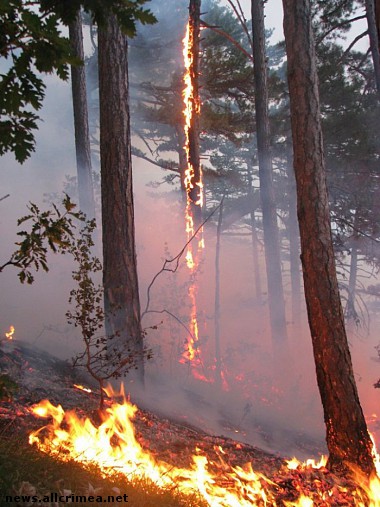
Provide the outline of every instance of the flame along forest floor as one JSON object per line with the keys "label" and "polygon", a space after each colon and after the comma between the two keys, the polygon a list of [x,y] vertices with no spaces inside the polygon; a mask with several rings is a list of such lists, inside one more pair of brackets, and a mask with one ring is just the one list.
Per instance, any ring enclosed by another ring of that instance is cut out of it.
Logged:
{"label": "flame along forest floor", "polygon": [[[98,398],[95,392],[88,394],[73,387],[73,383],[81,383],[81,378],[68,364],[29,346],[14,345],[8,350],[0,350],[0,371],[6,371],[19,387],[10,398],[0,402],[0,502],[4,502],[4,495],[16,495],[34,488],[42,495],[49,491],[68,491],[78,494],[91,494],[95,491],[100,491],[102,495],[113,494],[117,491],[128,494],[131,507],[144,506],[148,507],[205,506],[205,502],[197,497],[183,497],[175,487],[170,491],[161,491],[147,481],[140,480],[129,483],[122,477],[116,475],[114,480],[102,478],[97,468],[93,466],[86,469],[73,462],[61,462],[42,454],[27,443],[27,434],[45,424],[30,414],[29,407],[45,398],[56,404],[60,403],[67,409],[75,409],[79,415],[88,416],[96,422]],[[210,464],[220,471],[220,480],[223,487],[228,488],[229,484],[223,477],[223,469],[232,466],[241,466],[251,461],[254,470],[261,473],[274,483],[270,487],[276,498],[276,505],[281,506],[288,502],[296,502],[301,494],[313,498],[316,506],[344,506],[357,505],[349,491],[352,485],[348,479],[333,476],[323,467],[317,470],[310,467],[294,470],[288,469],[286,460],[248,445],[224,437],[208,435],[200,430],[156,415],[144,410],[139,410],[134,421],[137,440],[158,459],[179,467],[190,467],[193,453],[197,452],[207,456]],[[321,500],[321,493],[328,491],[328,502]]]}

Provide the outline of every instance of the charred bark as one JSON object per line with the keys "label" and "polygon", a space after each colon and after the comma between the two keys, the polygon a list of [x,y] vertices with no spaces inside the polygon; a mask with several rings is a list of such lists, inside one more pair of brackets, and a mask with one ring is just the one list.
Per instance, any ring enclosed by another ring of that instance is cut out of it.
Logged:
{"label": "charred bark", "polygon": [[133,366],[138,368],[138,378],[142,381],[144,372],[143,353],[143,339],[140,318],[140,307],[136,260],[132,177],[128,79],[127,39],[122,33],[115,18],[112,14],[107,19],[104,27],[99,28],[99,73],[100,119],[101,182],[102,194],[103,256],[103,277],[107,334],[110,348],[119,350],[122,355],[129,354]]}
{"label": "charred bark", "polygon": [[260,190],[263,219],[263,226],[268,293],[270,319],[274,351],[286,346],[287,334],[281,267],[280,248],[273,181],[273,172],[270,148],[270,137],[268,107],[267,67],[265,45],[264,6],[263,0],[251,0],[252,15],[253,47],[255,91],[255,103],[259,168]]}
{"label": "charred bark", "polygon": [[347,462],[353,464],[366,473],[374,472],[374,464],[371,454],[372,446],[360,403],[354,377],[337,280],[332,241],[324,162],[324,158],[315,52],[309,0],[283,0],[284,12],[284,29],[288,62],[288,80],[289,84],[295,173],[297,185],[298,213],[301,241],[301,255],[305,293],[319,389],[324,411],[330,468],[338,470],[344,467]]}
{"label": "charred bark", "polygon": [[69,36],[73,54],[81,60],[84,64],[76,66],[71,66],[72,94],[74,118],[75,140],[77,171],[79,206],[88,218],[94,218],[95,212],[92,175],[92,171],[88,117],[88,113],[84,59],[82,24],[81,12],[78,10],[75,20],[69,24]]}

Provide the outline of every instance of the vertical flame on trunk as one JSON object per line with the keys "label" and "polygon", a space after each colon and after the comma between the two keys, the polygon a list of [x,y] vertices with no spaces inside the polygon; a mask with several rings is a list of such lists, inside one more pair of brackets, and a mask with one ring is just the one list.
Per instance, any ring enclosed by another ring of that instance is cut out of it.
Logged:
{"label": "vertical flame on trunk", "polygon": [[[191,312],[189,328],[191,333],[188,337],[185,351],[182,356],[180,362],[190,361],[193,367],[199,366],[200,362],[198,342],[199,336],[196,295],[197,291],[194,275],[198,267],[198,252],[204,248],[203,230],[199,230],[199,238],[197,247],[193,249],[191,239],[197,230],[196,221],[204,202],[202,173],[197,154],[193,155],[192,150],[198,151],[191,143],[191,137],[198,136],[195,128],[200,112],[200,100],[193,83],[198,77],[194,62],[194,26],[190,19],[186,28],[186,34],[183,40],[183,53],[185,70],[183,95],[185,123],[184,127],[185,137],[185,149],[187,161],[187,166],[184,176],[184,185],[186,192],[186,201],[185,220],[187,239],[186,263],[191,275],[191,284],[189,288],[189,294],[191,306]],[[197,162],[198,167],[194,167],[193,159]]]}
{"label": "vertical flame on trunk", "polygon": [[9,329],[9,330],[10,331],[5,333],[5,337],[9,340],[12,340],[13,338],[13,334],[14,336],[15,329],[13,325],[11,325]]}

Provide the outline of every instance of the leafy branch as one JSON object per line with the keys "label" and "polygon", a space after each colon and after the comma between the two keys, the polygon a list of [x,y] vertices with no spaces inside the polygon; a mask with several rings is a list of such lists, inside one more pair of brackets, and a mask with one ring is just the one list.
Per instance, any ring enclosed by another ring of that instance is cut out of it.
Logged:
{"label": "leafy branch", "polygon": [[53,203],[51,210],[41,211],[36,204],[30,203],[28,207],[29,213],[18,220],[17,226],[32,222],[32,226],[30,231],[22,230],[16,234],[23,239],[15,244],[19,247],[11,256],[9,260],[0,266],[0,273],[8,266],[16,267],[19,271],[18,276],[21,283],[27,282],[28,284],[32,284],[34,280],[32,270],[38,271],[41,269],[47,273],[49,270],[47,260],[47,256],[49,251],[56,253],[66,253],[69,249],[76,227],[75,220],[84,221],[84,214],[80,212],[74,212],[75,205],[70,199],[67,194],[62,201],[63,210],[61,210]]}

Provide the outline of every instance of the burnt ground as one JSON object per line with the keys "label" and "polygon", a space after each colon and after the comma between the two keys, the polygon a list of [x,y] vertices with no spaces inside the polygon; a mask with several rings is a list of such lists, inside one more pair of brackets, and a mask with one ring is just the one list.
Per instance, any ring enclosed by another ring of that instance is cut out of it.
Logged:
{"label": "burnt ground", "polygon": [[[180,467],[189,466],[196,449],[198,453],[207,455],[209,462],[219,463],[223,459],[224,464],[234,466],[242,466],[250,461],[254,470],[260,472],[273,481],[279,505],[284,505],[283,501],[294,501],[302,494],[313,496],[315,506],[330,506],[355,505],[353,497],[343,488],[349,484],[348,479],[335,477],[325,469],[288,470],[285,461],[280,457],[262,450],[226,437],[211,435],[194,426],[147,411],[139,409],[134,420],[137,438],[143,447],[148,449],[159,459]],[[9,398],[0,402],[0,434],[18,434],[26,440],[29,432],[44,425],[29,412],[30,406],[44,399],[48,399],[54,404],[61,404],[66,409],[75,409],[79,415],[87,415],[96,421],[99,398],[96,389],[82,371],[73,368],[70,364],[25,343],[7,342],[0,350],[0,373],[6,373],[17,383],[17,388]],[[87,385],[93,388],[93,392],[87,393],[73,387],[73,383]],[[224,450],[221,456],[220,446]]]}

